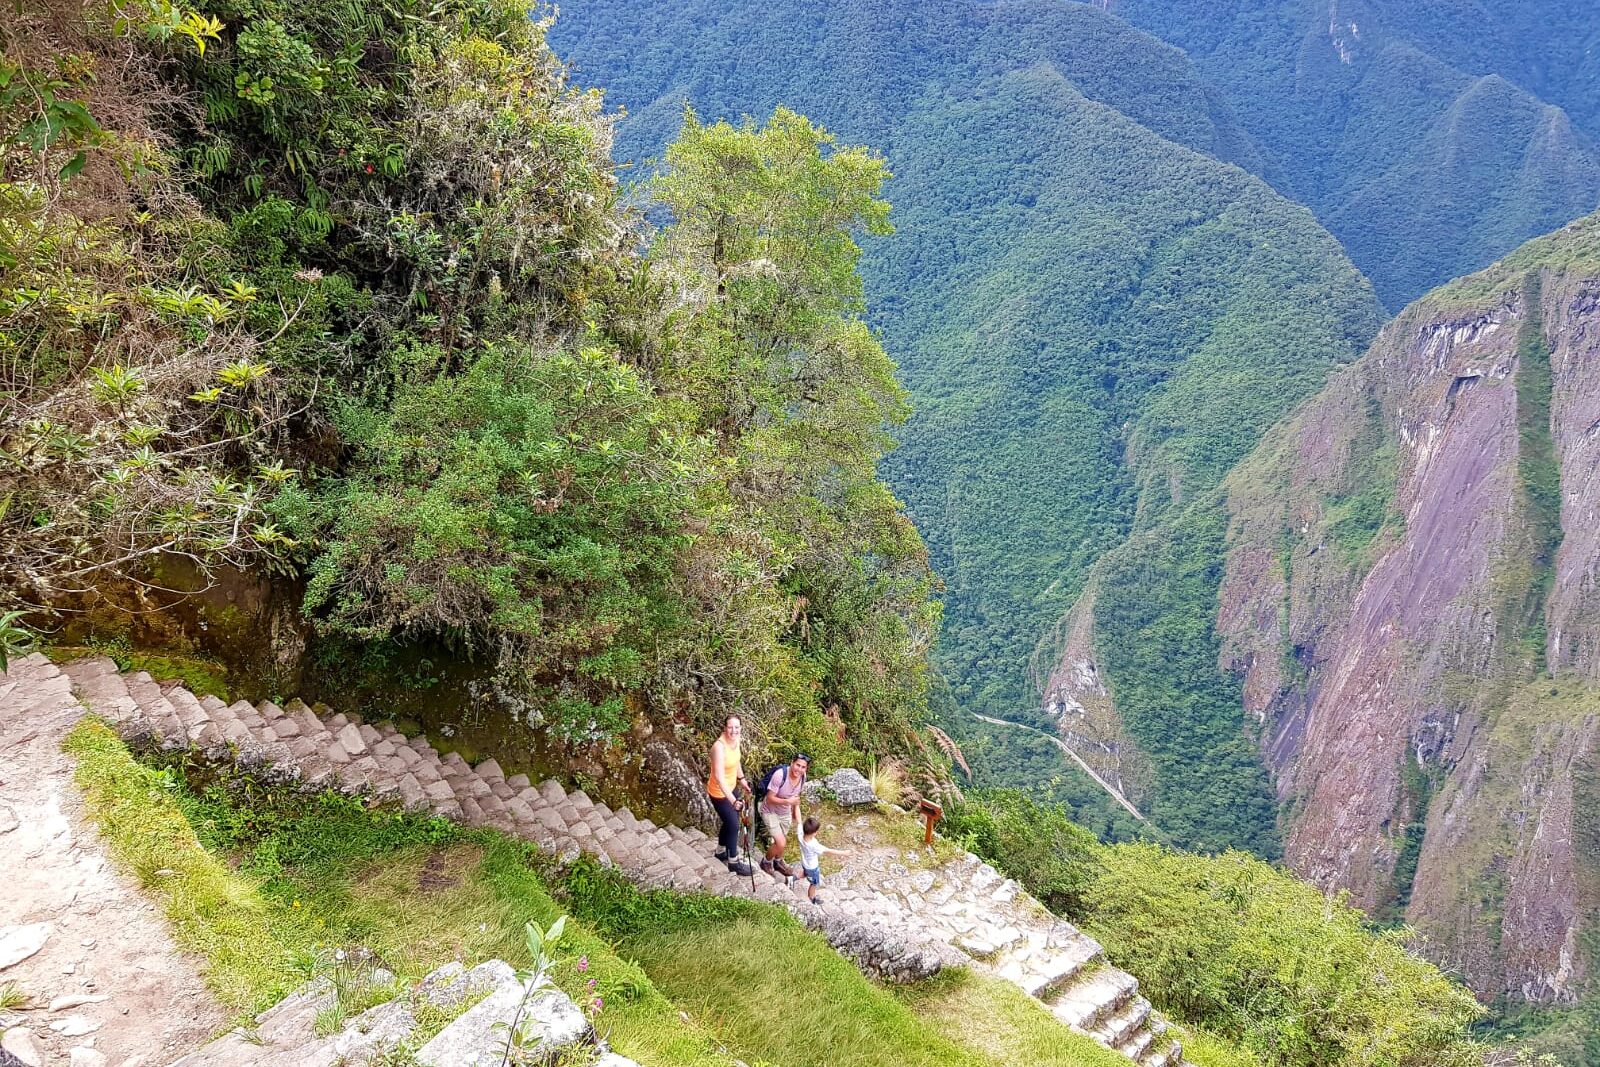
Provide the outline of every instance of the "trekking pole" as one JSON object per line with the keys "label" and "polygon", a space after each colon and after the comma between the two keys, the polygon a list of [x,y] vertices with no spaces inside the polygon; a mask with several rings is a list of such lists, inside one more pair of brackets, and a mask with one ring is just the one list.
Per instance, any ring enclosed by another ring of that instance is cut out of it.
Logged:
{"label": "trekking pole", "polygon": [[754,794],[747,789],[746,802],[747,810],[747,820],[745,824],[746,846],[746,858],[750,871],[750,877],[752,898],[756,895],[756,887],[755,873],[757,866],[755,851],[756,846],[755,823],[755,809]]}

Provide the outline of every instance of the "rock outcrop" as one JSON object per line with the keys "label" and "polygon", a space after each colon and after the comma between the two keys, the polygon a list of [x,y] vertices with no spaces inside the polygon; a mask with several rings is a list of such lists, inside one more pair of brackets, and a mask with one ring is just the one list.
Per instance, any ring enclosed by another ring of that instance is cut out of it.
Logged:
{"label": "rock outcrop", "polygon": [[1479,994],[1541,1003],[1579,996],[1596,963],[1580,948],[1586,924],[1594,925],[1596,858],[1575,846],[1593,832],[1594,808],[1574,800],[1591,783],[1600,717],[1600,472],[1600,223],[1592,218],[1527,247],[1500,265],[1419,301],[1388,326],[1365,358],[1342,373],[1235,474],[1230,483],[1231,538],[1219,620],[1226,668],[1239,672],[1286,810],[1286,857],[1299,872],[1323,886],[1348,889],[1367,909],[1403,916],[1424,934],[1423,951],[1461,974]]}
{"label": "rock outcrop", "polygon": [[[319,1022],[339,1013],[340,993],[328,977],[315,978],[251,1021],[173,1062],[169,1067],[361,1067],[372,1062],[389,1062],[392,1054],[401,1053],[422,1067],[499,1067],[512,1041],[529,1057],[516,1062],[558,1062],[561,1055],[579,1050],[613,1067],[639,1067],[607,1049],[572,998],[552,988],[534,988],[501,960],[490,960],[467,971],[459,964],[447,964],[427,976],[413,988],[396,990],[394,997],[364,1010],[328,1031]],[[421,1030],[417,1013],[425,1007],[454,1016],[434,1032]],[[377,975],[374,982],[391,983],[393,975]]]}

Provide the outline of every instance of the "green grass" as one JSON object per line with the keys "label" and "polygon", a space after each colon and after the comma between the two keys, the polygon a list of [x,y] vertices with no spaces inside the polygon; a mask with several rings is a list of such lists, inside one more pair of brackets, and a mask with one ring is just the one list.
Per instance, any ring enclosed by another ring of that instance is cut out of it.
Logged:
{"label": "green grass", "polygon": [[748,900],[693,897],[638,891],[617,875],[591,864],[578,864],[561,887],[575,915],[601,930],[642,967],[656,987],[717,1036],[741,1061],[799,1067],[990,1067],[1021,1062],[1046,1067],[1107,1067],[1126,1062],[1057,1022],[1037,1003],[1006,981],[951,970],[926,983],[890,988],[870,980],[782,909]]}
{"label": "green grass", "polygon": [[929,1029],[890,993],[866,980],[856,968],[792,920],[775,913],[770,916],[752,915],[686,929],[666,930],[628,941],[628,947],[658,986],[696,1018],[713,1028],[740,1059],[769,1061],[791,1067],[976,1067],[994,1062]]}
{"label": "green grass", "polygon": [[19,1008],[31,1002],[31,997],[17,981],[8,981],[0,985],[0,1010],[7,1010]]}
{"label": "green grass", "polygon": [[1003,1064],[1027,1064],[1033,1067],[1126,1067],[1128,1060],[1071,1031],[1052,1017],[1041,1004],[1010,983],[991,976],[968,972],[947,972],[935,979],[906,989],[899,997],[924,1025],[952,1041],[984,1052],[988,1058]]}
{"label": "green grass", "polygon": [[174,796],[180,787],[174,775],[139,765],[108,726],[88,718],[68,736],[64,749],[78,760],[76,778],[84,793],[88,814],[100,826],[119,865],[131,873],[161,904],[179,944],[206,959],[205,979],[222,1003],[235,1010],[258,1009],[290,990],[302,976],[295,968],[293,948],[277,934],[267,907],[251,883],[201,846]]}
{"label": "green grass", "polygon": [[[91,718],[74,730],[67,741],[89,809],[118,859],[162,903],[180,945],[204,957],[206,981],[224,1004],[242,1014],[263,1009],[315,973],[329,971],[335,949],[363,946],[403,978],[413,979],[452,959],[470,964],[497,956],[516,966],[528,964],[522,926],[531,919],[547,927],[562,911],[531,864],[533,849],[495,833],[464,830],[439,820],[364,809],[359,802],[337,796],[306,797],[263,790],[244,780],[220,782],[196,794],[176,768],[158,769],[140,764],[106,726]],[[639,967],[617,956],[602,937],[569,920],[553,978],[580,1003],[603,998],[596,1024],[618,1051],[650,1067],[729,1067],[709,1033],[684,1020]]]}

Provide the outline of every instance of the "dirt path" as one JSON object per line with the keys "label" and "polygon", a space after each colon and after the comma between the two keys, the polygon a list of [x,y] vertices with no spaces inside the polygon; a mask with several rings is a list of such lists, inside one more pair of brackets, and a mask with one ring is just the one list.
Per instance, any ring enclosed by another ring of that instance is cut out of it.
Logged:
{"label": "dirt path", "polygon": [[10,672],[0,676],[0,988],[13,981],[32,999],[22,1010],[0,1010],[3,1048],[29,1067],[160,1067],[203,1042],[227,1022],[227,1015],[204,988],[196,961],[176,948],[164,919],[128,879],[117,873],[96,831],[82,821],[71,761],[59,750],[63,737],[82,713],[64,676],[39,655],[12,662]]}

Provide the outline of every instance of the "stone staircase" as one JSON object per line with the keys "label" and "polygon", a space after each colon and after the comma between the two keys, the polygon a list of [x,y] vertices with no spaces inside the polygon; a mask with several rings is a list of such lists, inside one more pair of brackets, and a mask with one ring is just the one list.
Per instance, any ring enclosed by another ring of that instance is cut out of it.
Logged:
{"label": "stone staircase", "polygon": [[[507,776],[493,758],[472,766],[455,753],[440,754],[422,738],[407,738],[391,726],[340,713],[323,717],[301,702],[226,703],[138,673],[124,674],[104,658],[76,661],[63,671],[84,706],[108,720],[130,744],[194,750],[207,760],[236,765],[245,772],[307,790],[336,789],[521,837],[566,858],[588,852],[642,886],[756,898],[787,907],[870,973],[893,980],[921,977],[956,961],[991,971],[1041,1000],[1058,1019],[1144,1067],[1184,1065],[1181,1046],[1141,995],[1135,978],[1105,963],[1099,945],[971,855],[928,871],[886,862],[876,871],[850,870],[830,880],[822,907],[807,904],[801,879],[792,888],[770,877],[737,878],[713,857],[715,841],[697,829],[656,825],[549,780],[536,784],[521,774]],[[32,684],[60,685],[54,668],[35,655],[24,662]]]}

